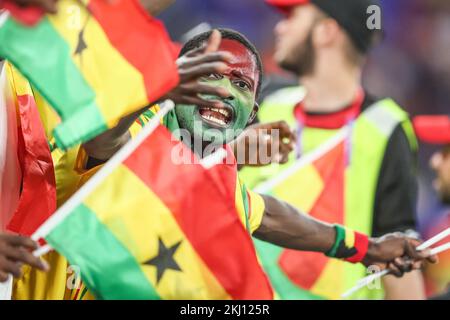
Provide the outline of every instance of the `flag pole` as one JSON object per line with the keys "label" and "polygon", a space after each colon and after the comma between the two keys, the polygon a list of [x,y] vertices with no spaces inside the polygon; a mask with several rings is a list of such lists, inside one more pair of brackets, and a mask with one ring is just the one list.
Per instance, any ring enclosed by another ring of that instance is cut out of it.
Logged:
{"label": "flag pole", "polygon": [[336,146],[343,141],[347,137],[350,132],[350,128],[346,126],[337,133],[332,138],[328,140],[316,149],[302,157],[298,160],[292,165],[273,178],[257,186],[254,191],[258,193],[264,194],[268,192],[283,182],[294,174],[298,170],[306,165],[311,163],[325,154]]}
{"label": "flag pole", "polygon": [[[388,274],[390,270],[386,269],[382,271],[368,276],[359,280],[356,286],[350,289],[342,295],[342,298],[347,298],[366,286],[370,283]],[[423,243],[416,248],[417,251],[422,251],[429,248],[436,243],[450,235],[450,227],[436,235]],[[430,255],[434,255],[450,249],[450,242],[447,243],[435,248],[430,251]]]}
{"label": "flag pole", "polygon": [[[37,229],[31,237],[35,241],[37,241],[44,238],[76,208],[100,183],[104,181],[106,177],[110,175],[129,155],[136,150],[143,141],[155,131],[160,124],[161,119],[171,110],[175,107],[174,102],[170,100],[167,100],[161,104],[161,110],[146,124],[141,132],[133,139],[126,144],[84,185],[68,200],[45,222]],[[47,245],[34,251],[35,256],[40,256],[51,251],[51,246]]]}

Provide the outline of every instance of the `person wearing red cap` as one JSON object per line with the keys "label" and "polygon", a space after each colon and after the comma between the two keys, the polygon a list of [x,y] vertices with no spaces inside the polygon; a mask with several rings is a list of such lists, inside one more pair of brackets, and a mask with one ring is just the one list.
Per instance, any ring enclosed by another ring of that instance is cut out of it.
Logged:
{"label": "person wearing red cap", "polygon": [[[285,120],[298,131],[297,155],[292,155],[289,164],[270,168],[242,168],[241,177],[249,187],[273,177],[303,154],[316,149],[344,127],[350,127],[348,161],[344,181],[345,206],[343,219],[348,227],[377,237],[390,232],[409,232],[417,237],[416,224],[417,182],[416,175],[417,141],[408,114],[391,99],[380,99],[372,96],[361,85],[362,71],[368,52],[382,35],[378,19],[381,7],[377,0],[264,0],[286,15],[275,27],[276,45],[274,57],[280,67],[297,75],[300,86],[284,88],[269,95],[260,105],[259,122]],[[367,299],[424,299],[425,295],[422,273],[417,271],[399,280],[389,276],[383,279],[384,290],[362,290],[351,298]],[[366,270],[349,266],[337,266],[333,282],[326,287],[319,278],[309,287],[323,290],[318,295],[326,298],[339,297],[344,289],[365,275]],[[312,266],[290,266],[292,270],[307,269]]]}
{"label": "person wearing red cap", "polygon": [[[446,115],[440,115],[432,116],[423,115],[415,117],[413,122],[415,131],[419,139],[424,142],[441,146],[440,150],[435,152],[430,159],[430,166],[436,174],[436,178],[433,182],[433,186],[444,205],[450,205],[450,117]],[[439,274],[440,284],[445,286],[447,281],[450,281],[450,270],[445,270],[437,266],[433,266],[434,271]],[[450,212],[439,219],[442,222],[438,228],[440,229],[433,232],[438,232],[450,226]],[[450,300],[450,285],[448,292],[432,299],[441,299]],[[447,253],[443,253],[441,259],[447,262],[450,257]]]}
{"label": "person wearing red cap", "polygon": [[433,184],[433,186],[439,195],[444,204],[450,204],[450,117],[444,115],[442,116],[418,116],[414,118],[414,128],[419,139],[425,142],[433,144],[442,145],[442,149],[435,153],[433,155],[430,160],[430,167],[435,171],[437,176]]}

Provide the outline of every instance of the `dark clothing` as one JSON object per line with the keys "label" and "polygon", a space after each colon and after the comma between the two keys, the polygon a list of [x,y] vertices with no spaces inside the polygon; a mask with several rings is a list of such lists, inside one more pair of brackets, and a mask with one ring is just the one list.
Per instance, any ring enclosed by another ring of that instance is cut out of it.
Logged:
{"label": "dark clothing", "polygon": [[[372,236],[378,237],[387,233],[399,231],[403,232],[416,230],[416,209],[418,194],[418,183],[416,178],[417,166],[417,152],[412,149],[409,142],[406,134],[401,124],[399,124],[392,134],[388,142],[384,156],[377,185],[375,197],[372,226]],[[334,113],[316,113],[306,112],[307,118],[328,118],[323,120],[334,118],[337,123],[341,119],[345,119],[342,115],[346,113],[350,113],[351,109],[355,107],[354,102],[353,105]],[[382,99],[372,97],[366,93],[363,102],[357,107],[362,112]],[[415,233],[410,234],[413,236],[419,234]],[[336,124],[339,126],[343,124]]]}

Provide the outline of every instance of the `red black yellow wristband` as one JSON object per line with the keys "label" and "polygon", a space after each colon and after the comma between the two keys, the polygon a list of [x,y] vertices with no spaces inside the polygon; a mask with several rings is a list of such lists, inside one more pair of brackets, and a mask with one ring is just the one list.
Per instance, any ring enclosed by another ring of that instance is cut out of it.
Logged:
{"label": "red black yellow wristband", "polygon": [[335,242],[333,246],[326,254],[327,256],[340,259],[353,263],[358,263],[362,261],[367,254],[369,242],[369,238],[365,235],[361,233],[351,230],[340,225],[333,225],[336,231],[336,235]]}

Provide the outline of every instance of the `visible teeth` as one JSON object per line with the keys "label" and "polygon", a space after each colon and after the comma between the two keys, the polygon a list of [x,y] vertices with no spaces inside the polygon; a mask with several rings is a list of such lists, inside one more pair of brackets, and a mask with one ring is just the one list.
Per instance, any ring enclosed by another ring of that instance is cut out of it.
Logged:
{"label": "visible teeth", "polygon": [[209,108],[211,111],[220,113],[221,114],[227,117],[229,117],[229,111],[225,109],[213,108]]}
{"label": "visible teeth", "polygon": [[204,115],[206,116],[202,116],[203,118],[218,124],[221,125],[226,125],[226,124],[223,120],[219,119],[216,118],[209,115]]}

